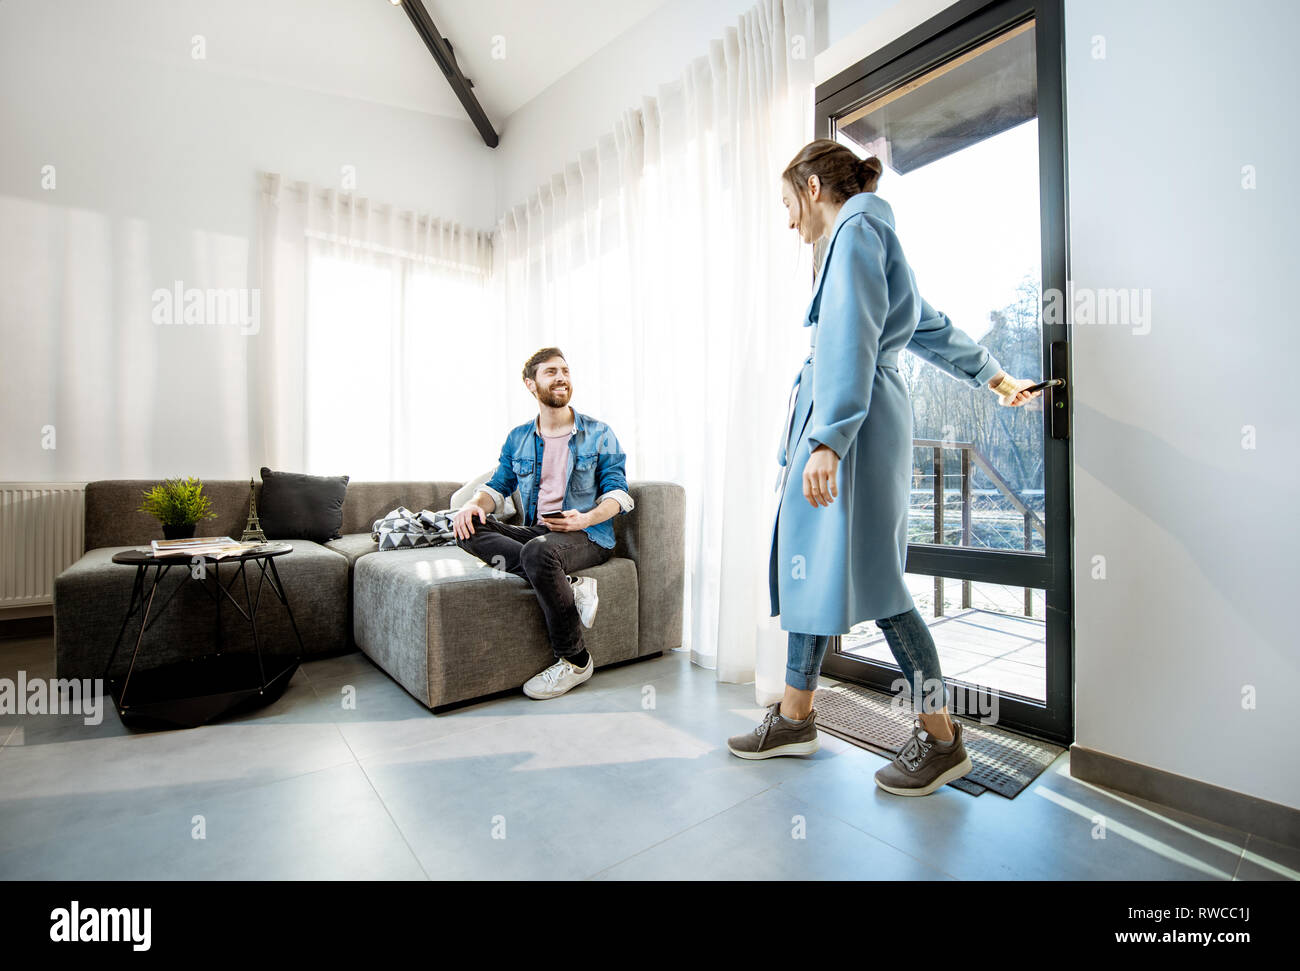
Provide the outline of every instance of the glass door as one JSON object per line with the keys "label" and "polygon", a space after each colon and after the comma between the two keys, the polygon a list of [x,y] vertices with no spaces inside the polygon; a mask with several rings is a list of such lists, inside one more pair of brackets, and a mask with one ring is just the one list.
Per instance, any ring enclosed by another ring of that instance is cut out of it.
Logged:
{"label": "glass door", "polygon": [[[1011,376],[1030,379],[1067,378],[1067,385],[1022,408],[1005,409],[988,389],[972,389],[910,353],[900,364],[911,393],[914,427],[908,580],[918,609],[931,627],[957,712],[1063,743],[1072,738],[1067,354],[1065,324],[1043,319],[1044,294],[1066,292],[1060,6],[1025,1],[960,4],[817,90],[820,133],[884,164],[878,192],[894,208],[898,233],[924,299],[992,353]],[[830,676],[892,690],[901,674],[875,621],[866,621],[834,644],[822,669]]]}

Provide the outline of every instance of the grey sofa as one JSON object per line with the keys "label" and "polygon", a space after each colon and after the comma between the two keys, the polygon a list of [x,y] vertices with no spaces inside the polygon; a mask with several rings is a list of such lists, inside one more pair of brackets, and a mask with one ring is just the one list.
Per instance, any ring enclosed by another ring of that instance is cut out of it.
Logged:
{"label": "grey sofa", "polygon": [[[415,509],[447,509],[459,482],[354,482],[347,487],[340,538],[322,544],[292,539],[293,552],[276,560],[303,644],[304,660],[359,649],[431,709],[519,687],[553,658],[536,597],[524,579],[496,571],[456,546],[380,552],[370,536],[371,523],[399,505]],[[684,586],[684,491],[677,483],[637,482],[628,484],[636,508],[615,518],[616,551],[608,561],[582,573],[597,578],[600,604],[595,622],[584,638],[597,666],[657,655],[680,645]],[[141,494],[154,480],[113,480],[88,483],[85,498],[85,554],[55,579],[54,600],[57,675],[62,678],[101,677],[130,599],[135,570],[110,562],[114,552],[146,545],[161,532],[156,522],[137,510]],[[173,597],[145,634],[137,667],[150,667],[215,650],[213,603],[198,583],[186,583],[184,570],[173,569],[158,590],[158,598]],[[248,482],[211,481],[204,484],[219,518],[200,524],[199,534],[240,536],[248,515]],[[265,590],[257,624],[264,651],[291,653],[296,648],[286,612]],[[253,650],[247,623],[223,607],[226,650]],[[138,616],[129,623],[113,671],[124,671],[139,627]],[[234,566],[221,567],[224,580],[234,579]],[[250,584],[257,582],[256,568],[248,569]],[[242,586],[231,589],[242,602]]]}

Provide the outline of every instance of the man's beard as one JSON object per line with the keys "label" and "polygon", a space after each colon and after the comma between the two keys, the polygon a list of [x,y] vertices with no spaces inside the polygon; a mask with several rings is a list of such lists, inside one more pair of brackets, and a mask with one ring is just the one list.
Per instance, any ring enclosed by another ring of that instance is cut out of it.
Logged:
{"label": "man's beard", "polygon": [[556,392],[550,388],[539,391],[539,397],[542,403],[550,407],[562,407],[567,403],[571,395],[572,388],[567,386]]}

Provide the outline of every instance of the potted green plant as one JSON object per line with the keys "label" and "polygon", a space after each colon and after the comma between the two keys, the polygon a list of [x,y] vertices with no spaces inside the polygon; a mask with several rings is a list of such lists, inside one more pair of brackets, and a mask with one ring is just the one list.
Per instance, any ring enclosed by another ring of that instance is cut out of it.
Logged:
{"label": "potted green plant", "polygon": [[181,539],[193,537],[198,520],[216,518],[216,513],[211,510],[211,499],[203,494],[203,482],[195,478],[169,479],[152,487],[143,493],[144,500],[139,510],[155,517],[162,524],[165,539]]}

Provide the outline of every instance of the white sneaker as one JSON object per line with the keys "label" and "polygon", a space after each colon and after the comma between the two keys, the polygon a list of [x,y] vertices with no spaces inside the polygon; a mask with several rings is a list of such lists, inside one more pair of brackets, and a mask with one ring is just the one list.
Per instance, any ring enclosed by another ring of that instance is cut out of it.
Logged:
{"label": "white sneaker", "polygon": [[557,697],[591,678],[594,668],[594,659],[590,655],[585,668],[579,668],[563,658],[557,660],[554,664],[527,681],[523,687],[524,693],[532,699],[548,699]]}
{"label": "white sneaker", "polygon": [[581,623],[587,628],[591,627],[598,607],[597,582],[595,578],[589,577],[571,577],[571,585],[574,593],[575,603]]}

